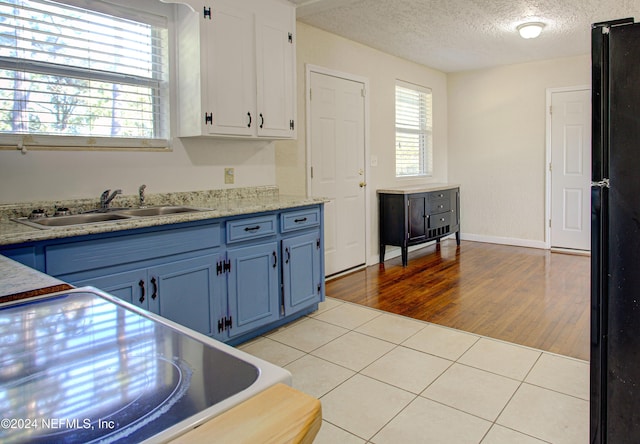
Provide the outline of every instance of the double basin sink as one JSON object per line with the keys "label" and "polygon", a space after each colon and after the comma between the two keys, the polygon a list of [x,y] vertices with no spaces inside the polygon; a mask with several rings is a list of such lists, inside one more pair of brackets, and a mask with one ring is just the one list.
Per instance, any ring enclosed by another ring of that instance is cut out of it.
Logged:
{"label": "double basin sink", "polygon": [[47,228],[64,227],[105,222],[110,222],[127,219],[158,216],[207,211],[207,209],[203,209],[183,206],[152,206],[154,207],[131,208],[115,208],[71,215],[33,218],[24,218],[15,219],[13,220],[33,227],[44,229]]}

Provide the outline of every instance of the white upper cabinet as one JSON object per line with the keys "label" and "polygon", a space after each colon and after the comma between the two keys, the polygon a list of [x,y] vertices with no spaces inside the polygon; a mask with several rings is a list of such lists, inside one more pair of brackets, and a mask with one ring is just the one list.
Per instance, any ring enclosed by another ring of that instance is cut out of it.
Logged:
{"label": "white upper cabinet", "polygon": [[296,138],[295,25],[295,9],[289,2],[282,0],[211,0],[210,2],[187,0],[191,8],[180,7],[178,15],[178,70],[179,136],[221,136],[276,139]]}

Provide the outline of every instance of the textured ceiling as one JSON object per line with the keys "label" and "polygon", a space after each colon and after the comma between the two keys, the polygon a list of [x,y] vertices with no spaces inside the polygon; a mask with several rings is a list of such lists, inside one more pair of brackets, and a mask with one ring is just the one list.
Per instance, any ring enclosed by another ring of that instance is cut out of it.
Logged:
{"label": "textured ceiling", "polygon": [[[590,28],[592,23],[630,17],[640,20],[640,0],[289,0],[297,6],[297,16],[300,21],[391,54],[446,72],[466,71],[494,66],[586,54],[590,52]],[[541,36],[532,40],[521,39],[516,30],[517,25],[527,21],[540,21],[546,24]]]}

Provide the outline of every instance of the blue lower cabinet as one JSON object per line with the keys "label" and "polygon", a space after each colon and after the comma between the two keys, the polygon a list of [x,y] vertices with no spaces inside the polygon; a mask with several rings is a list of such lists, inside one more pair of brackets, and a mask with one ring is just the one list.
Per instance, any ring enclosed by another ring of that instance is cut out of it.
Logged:
{"label": "blue lower cabinet", "polygon": [[321,271],[321,249],[320,232],[314,232],[282,240],[282,254],[284,311],[286,316],[302,309],[318,303],[322,300],[322,291],[323,279]]}
{"label": "blue lower cabinet", "polygon": [[279,286],[278,282],[280,266],[277,241],[267,243],[236,248],[227,250],[227,257],[230,267],[228,274],[228,316],[227,321],[231,324],[228,333],[229,338],[240,335],[279,319],[280,298],[278,290]]}
{"label": "blue lower cabinet", "polygon": [[215,265],[218,255],[209,254],[190,259],[169,262],[165,264],[146,268],[84,279],[66,278],[69,282],[77,286],[90,285],[105,291],[125,301],[162,316],[177,323],[207,335],[213,335],[213,311],[212,300],[223,298],[223,281],[215,275]]}
{"label": "blue lower cabinet", "polygon": [[310,312],[324,298],[323,205],[312,205],[293,209],[218,219],[135,230],[46,240],[27,244],[2,246],[0,252],[19,261],[76,286],[94,286],[138,307],[150,311],[182,325],[224,342],[239,342]]}
{"label": "blue lower cabinet", "polygon": [[208,255],[200,257],[171,263],[148,269],[149,293],[149,310],[179,324],[187,327],[206,335],[213,335],[213,308],[211,304],[211,299],[222,297],[220,288],[215,288],[221,284],[215,275],[215,255]]}
{"label": "blue lower cabinet", "polygon": [[72,278],[66,280],[78,287],[83,286],[92,286],[98,288],[140,308],[148,310],[150,294],[148,290],[147,269],[140,269],[138,270],[128,271],[119,273],[109,274],[93,278],[76,280]]}

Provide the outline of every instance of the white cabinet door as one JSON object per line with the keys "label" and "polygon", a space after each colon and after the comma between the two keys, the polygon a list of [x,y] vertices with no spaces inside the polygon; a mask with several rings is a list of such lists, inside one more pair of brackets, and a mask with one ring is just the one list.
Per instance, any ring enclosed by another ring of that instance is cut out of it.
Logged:
{"label": "white cabinet door", "polygon": [[252,13],[235,7],[225,1],[217,1],[213,6],[211,23],[205,23],[207,34],[205,48],[207,54],[206,75],[208,111],[203,122],[203,133],[252,136],[256,134],[256,89],[254,47],[254,18]]}
{"label": "white cabinet door", "polygon": [[290,24],[287,20],[273,20],[268,18],[257,16],[256,21],[257,106],[258,118],[257,132],[258,136],[285,138],[295,137],[295,104],[294,100],[295,76],[293,34]]}
{"label": "white cabinet door", "polygon": [[[185,137],[206,135],[274,139],[296,137],[295,122],[296,115],[295,74],[295,10],[293,4],[280,0],[213,0],[203,10],[202,6],[180,7],[178,17],[178,71],[179,77],[178,98],[180,109],[179,137]],[[170,3],[176,0],[163,0]]]}

